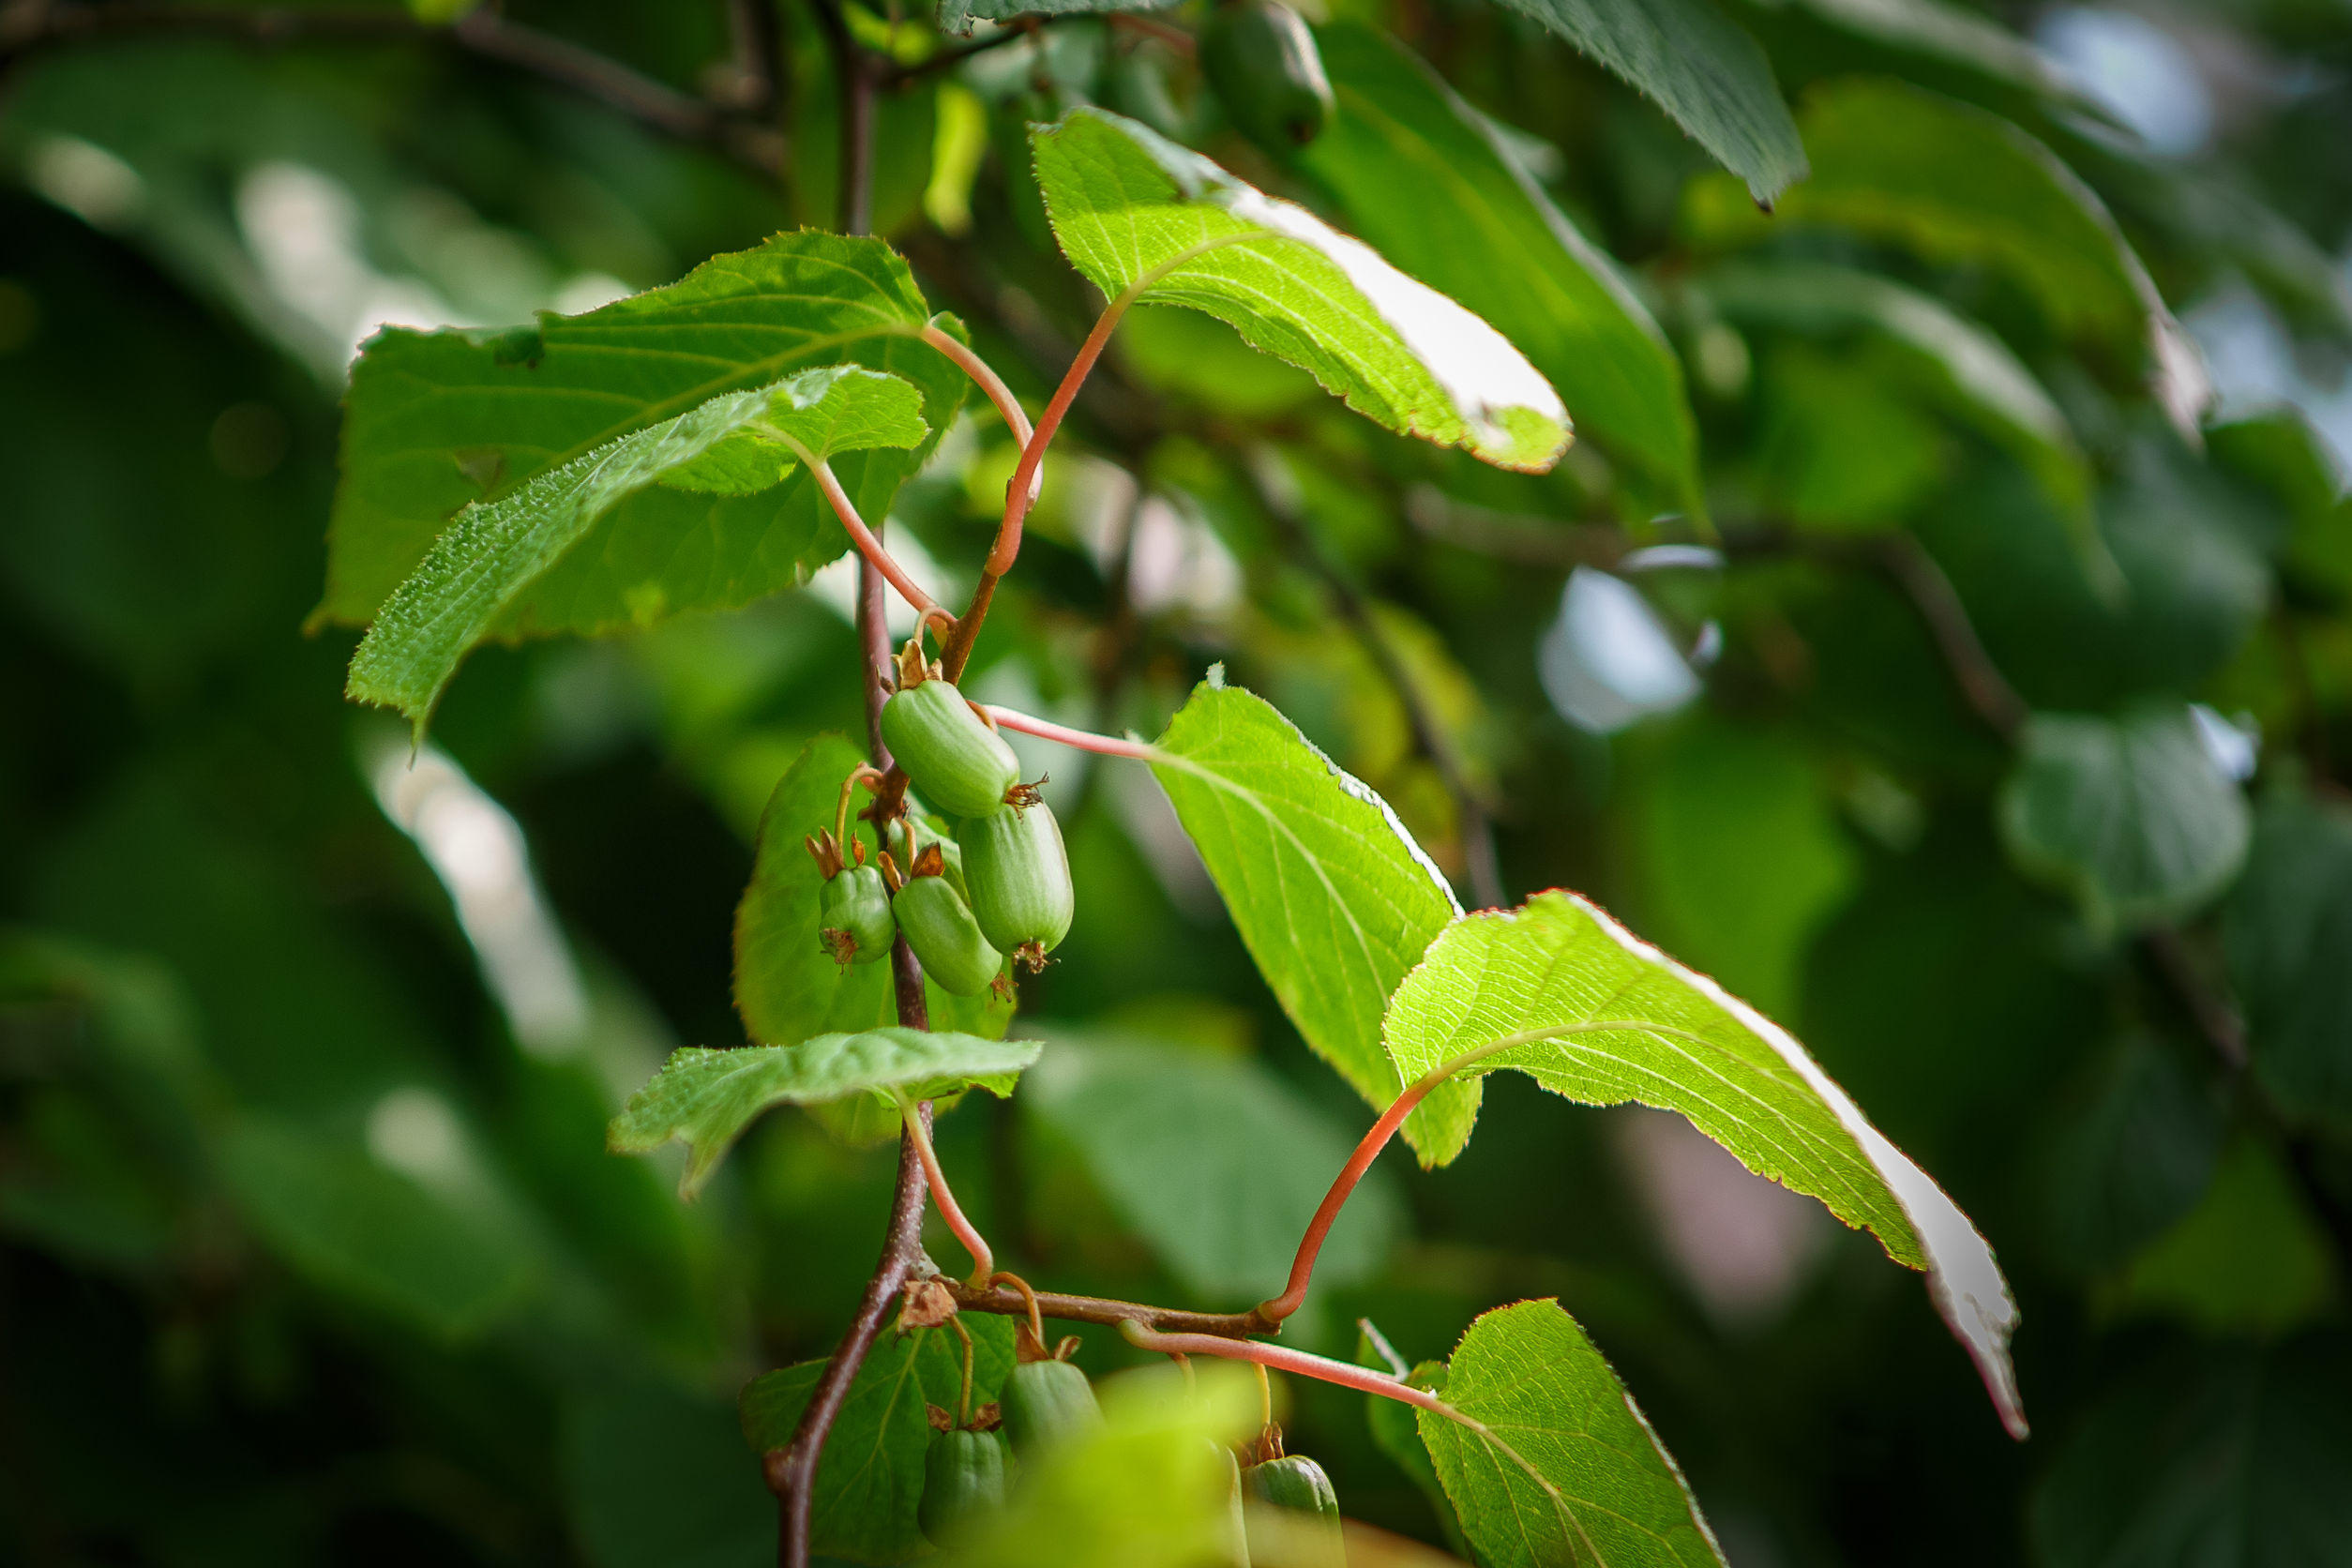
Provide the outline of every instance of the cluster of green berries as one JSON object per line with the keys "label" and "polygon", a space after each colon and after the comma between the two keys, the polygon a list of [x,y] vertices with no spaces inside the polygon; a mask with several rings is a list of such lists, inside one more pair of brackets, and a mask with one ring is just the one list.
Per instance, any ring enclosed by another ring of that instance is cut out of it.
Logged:
{"label": "cluster of green berries", "polygon": [[882,708],[883,740],[905,775],[931,804],[961,822],[951,840],[909,819],[906,865],[902,870],[885,850],[881,867],[865,866],[863,845],[851,846],[855,864],[846,864],[830,833],[808,841],[826,881],[820,900],[821,942],[840,964],[873,962],[888,952],[895,935],[903,934],[927,976],[953,995],[977,995],[998,982],[1008,957],[1035,972],[1068,932],[1074,917],[1074,892],[1060,824],[1033,786],[1021,784],[1018,758],[990,722],[910,643],[899,660],[898,687]]}
{"label": "cluster of green berries", "polygon": [[[1025,1361],[1008,1375],[997,1406],[988,1407],[970,1424],[959,1425],[937,1407],[931,1412],[934,1432],[927,1456],[925,1487],[918,1508],[918,1524],[935,1545],[951,1540],[967,1520],[1003,1507],[1010,1491],[1015,1465],[1093,1431],[1102,1420],[1091,1384],[1082,1370],[1065,1359],[1078,1341],[1068,1338],[1054,1358]],[[1230,1469],[1229,1526],[1221,1530],[1220,1568],[1250,1568],[1254,1546],[1260,1556],[1302,1568],[1345,1568],[1346,1559],[1337,1495],[1326,1472],[1310,1457],[1284,1454],[1280,1427],[1269,1424],[1240,1455],[1220,1444],[1217,1453]],[[1245,1508],[1245,1501],[1283,1511],[1278,1552],[1265,1540],[1268,1515]]]}

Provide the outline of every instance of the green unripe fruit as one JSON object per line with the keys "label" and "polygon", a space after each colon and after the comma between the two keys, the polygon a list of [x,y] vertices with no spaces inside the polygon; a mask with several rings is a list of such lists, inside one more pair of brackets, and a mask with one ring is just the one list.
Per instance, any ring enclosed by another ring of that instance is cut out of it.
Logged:
{"label": "green unripe fruit", "polygon": [[871,867],[847,867],[823,884],[820,897],[821,944],[838,963],[868,963],[880,960],[889,953],[897,928],[888,890],[878,868]]}
{"label": "green unripe fruit", "polygon": [[986,940],[962,896],[942,876],[919,876],[902,886],[892,904],[897,922],[927,975],[950,993],[961,996],[979,995],[993,984],[1003,969],[1004,956]]}
{"label": "green unripe fruit", "polygon": [[934,1432],[927,1453],[925,1484],[916,1515],[923,1534],[935,1545],[942,1545],[973,1515],[1002,1507],[1006,1496],[1007,1452],[1001,1434],[992,1431],[953,1430]]}
{"label": "green unripe fruit", "polygon": [[1215,9],[1199,41],[1199,60],[1204,74],[1237,129],[1276,157],[1312,142],[1334,113],[1334,98],[1311,33],[1300,15],[1278,0],[1237,0]]}
{"label": "green unripe fruit", "polygon": [[1008,1376],[999,1397],[1005,1430],[1019,1452],[1025,1455],[1091,1433],[1101,1422],[1100,1410],[1089,1380],[1081,1369],[1067,1362],[1048,1360],[1018,1364]]}
{"label": "green unripe fruit", "polygon": [[[1327,1473],[1312,1458],[1293,1455],[1249,1467],[1241,1473],[1242,1487],[1252,1501],[1292,1512],[1295,1515],[1280,1532],[1281,1560],[1303,1568],[1345,1568],[1346,1555],[1338,1501]],[[1276,1542],[1259,1538],[1274,1534],[1271,1529],[1252,1531],[1252,1551],[1274,1557]]]}
{"label": "green unripe fruit", "polygon": [[884,704],[881,723],[883,739],[897,763],[930,803],[955,817],[975,816],[1000,807],[1018,778],[1019,763],[1010,746],[976,714],[953,683],[934,678],[903,686]]}
{"label": "green unripe fruit", "polygon": [[917,855],[935,845],[942,852],[942,863],[941,873],[967,902],[971,902],[971,895],[965,876],[963,852],[957,839],[946,831],[927,819],[911,818],[914,828],[914,839]]}
{"label": "green unripe fruit", "polygon": [[1074,893],[1063,839],[1052,809],[1040,800],[1022,807],[1008,807],[967,820],[958,830],[972,912],[989,942],[1036,970],[1067,934],[1074,916]]}

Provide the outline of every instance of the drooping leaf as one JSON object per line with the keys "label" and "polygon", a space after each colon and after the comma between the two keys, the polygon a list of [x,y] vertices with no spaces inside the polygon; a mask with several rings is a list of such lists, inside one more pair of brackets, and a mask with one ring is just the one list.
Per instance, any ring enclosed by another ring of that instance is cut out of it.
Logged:
{"label": "drooping leaf", "polygon": [[2257,814],[2245,874],[2233,891],[2225,911],[2224,933],[2233,986],[2246,1011],[2249,1050],[2254,1072],[2282,1104],[2299,1112],[2352,1118],[2352,814],[2328,801],[2282,790],[2265,801]]}
{"label": "drooping leaf", "polygon": [[1303,367],[1354,409],[1393,430],[1463,448],[1500,467],[1548,470],[1569,441],[1569,419],[1554,388],[1495,328],[1293,204],[1272,198],[1137,122],[1092,108],[1032,131],[1036,171],[1057,240],[1074,265],[1108,296],[1135,289],[1138,302],[1189,306],[1226,321],[1257,347]]}
{"label": "drooping leaf", "polygon": [[533,1260],[482,1216],[376,1163],[364,1149],[279,1122],[249,1116],[232,1128],[219,1149],[220,1171],[244,1217],[293,1269],[320,1287],[450,1341],[475,1337],[522,1304]]}
{"label": "drooping leaf", "polygon": [[1877,275],[1819,264],[1784,262],[1727,265],[1709,271],[1696,284],[1711,303],[1732,321],[1817,335],[1860,331],[1899,348],[1940,403],[2013,450],[2061,510],[2087,528],[2091,485],[2089,467],[2061,411],[2032,373],[1998,338],[1929,295]]}
{"label": "drooping leaf", "polygon": [[1998,797],[2003,841],[2021,868],[2075,897],[2088,920],[2105,929],[2186,916],[2223,889],[2245,860],[2251,817],[2239,786],[2219,769],[2195,717],[2184,705],[2136,706],[2117,717],[2037,713],[2023,731],[2016,762]]}
{"label": "drooping leaf", "polygon": [[[683,279],[576,317],[542,316],[536,325],[502,332],[384,330],[370,340],[353,371],[341,447],[342,472],[330,535],[328,589],[313,618],[353,624],[368,621],[465,505],[505,496],[528,480],[632,432],[685,414],[722,394],[771,384],[802,370],[851,362],[899,376],[918,387],[930,436],[912,450],[881,449],[843,458],[835,470],[863,515],[878,519],[952,419],[968,384],[960,370],[914,337],[931,315],[904,263],[880,241],[801,231],[705,263]],[[776,492],[746,497],[652,488],[616,506],[566,557],[509,606],[492,632],[500,638],[597,632],[686,610],[738,607],[792,584],[847,548],[847,540],[808,476],[796,473]]]}
{"label": "drooping leaf", "polygon": [[[1781,204],[1772,224],[1823,224],[1850,229],[1906,246],[1934,262],[1983,264],[2006,273],[2033,296],[2060,334],[2104,343],[2131,362],[2145,361],[2150,391],[2191,443],[2211,390],[2200,357],[2099,197],[2043,144],[1998,115],[1899,83],[1849,78],[1809,93],[1801,118],[1814,171]],[[1766,228],[1724,182],[1698,182],[1688,194],[1695,227],[1720,238],[1761,237]]]}
{"label": "drooping leaf", "polygon": [[870,1093],[900,1093],[920,1100],[979,1086],[1005,1096],[1018,1074],[1037,1058],[1035,1041],[992,1041],[971,1035],[893,1027],[822,1035],[793,1045],[745,1047],[726,1051],[689,1047],[674,1052],[656,1077],[634,1093],[609,1128],[608,1145],[615,1153],[645,1153],[673,1138],[687,1143],[691,1155],[680,1196],[694,1197],[735,1139],[761,1113],[778,1104],[814,1105]]}
{"label": "drooping leaf", "polygon": [[[1153,771],[1206,865],[1253,958],[1302,1036],[1373,1106],[1383,1110],[1407,1083],[1380,1045],[1380,1016],[1390,994],[1460,908],[1449,886],[1378,795],[1331,762],[1269,703],[1214,676],[1198,688],[1161,738]],[[1480,1087],[1472,1082],[1440,1086],[1416,1114],[1467,1123],[1475,1117]],[[1405,1135],[1428,1157],[1410,1122]]]}
{"label": "drooping leaf", "polygon": [[[758,1043],[789,1043],[829,1033],[865,1031],[897,1023],[894,987],[888,963],[841,965],[823,948],[818,938],[821,876],[803,840],[833,824],[840,785],[865,757],[837,733],[812,738],[776,785],[761,817],[753,873],[737,910],[734,930],[734,999],[747,1033]],[[927,982],[927,1018],[936,1029],[1001,1039],[1014,1016],[1014,999],[992,989],[976,997],[957,997]],[[873,853],[870,830],[852,820],[851,832]],[[884,1132],[895,1132],[896,1117],[887,1115],[869,1123]],[[831,1123],[845,1136],[854,1130]]]}
{"label": "drooping leaf", "polygon": [[[1539,895],[1519,911],[1470,914],[1452,926],[1392,999],[1385,1028],[1396,1071],[1408,1080],[1472,1051],[1501,1048],[1463,1070],[1480,1074],[1508,1067],[1527,1072],[1550,1091],[1590,1105],[1638,1103],[1679,1111],[1757,1173],[1819,1199],[1846,1223],[1871,1230],[1895,1260],[1925,1271],[1938,1309],[1968,1349],[2011,1430],[2025,1428],[2006,1347],[2017,1311],[1985,1241],[1930,1178],[1883,1137],[1791,1035],[1742,1003],[1636,938],[1585,898],[1559,890]],[[1422,1108],[1424,1157],[1449,1160],[1468,1142],[1472,1117]]]}
{"label": "drooping leaf", "polygon": [[[1056,1052],[1029,1076],[1019,1103],[1075,1144],[1113,1206],[1195,1298],[1257,1300],[1279,1288],[1302,1231],[1351,1149],[1351,1140],[1282,1081],[1252,1062],[1190,1048],[1092,1037]],[[1367,1181],[1351,1199],[1322,1251],[1316,1278],[1334,1285],[1363,1278],[1379,1266],[1401,1222],[1395,1192]]]}
{"label": "drooping leaf", "polygon": [[[810,1546],[821,1555],[871,1565],[896,1563],[923,1553],[925,1541],[916,1521],[931,1433],[926,1406],[956,1413],[961,1395],[961,1341],[941,1327],[900,1334],[885,1331],[854,1378],[820,1459],[812,1505]],[[825,1363],[818,1360],[763,1374],[746,1386],[739,1399],[743,1436],[756,1454],[788,1446]],[[1008,1318],[969,1312],[958,1319],[973,1343],[972,1402],[973,1410],[997,1399],[1014,1362],[1014,1324]]]}
{"label": "drooping leaf", "polygon": [[462,657],[496,628],[511,606],[570,552],[606,515],[631,497],[660,484],[681,492],[751,494],[773,488],[798,464],[800,451],[821,460],[843,450],[917,446],[927,436],[917,388],[896,376],[841,365],[801,374],[770,387],[721,395],[676,417],[634,432],[545,472],[501,498],[466,507],[379,611],[353,662],[347,692],[354,700],[395,707],[412,719],[419,735]]}
{"label": "drooping leaf", "polygon": [[1722,1568],[1726,1560],[1678,1468],[1601,1353],[1556,1301],[1522,1302],[1485,1314],[1468,1329],[1446,1368],[1442,1397],[1456,1410],[1485,1426],[1550,1485],[1549,1493],[1489,1438],[1435,1411],[1416,1411],[1419,1431],[1468,1537],[1483,1560],[1500,1568]]}
{"label": "drooping leaf", "polygon": [[1761,47],[1709,0],[1502,0],[1505,5],[1542,23],[1658,103],[1680,126],[1743,183],[1754,201],[1768,207],[1806,173],[1806,143],[1801,140]]}
{"label": "drooping leaf", "polygon": [[1334,23],[1319,34],[1322,57],[1337,98],[1338,113],[1301,156],[1305,169],[1334,194],[1355,232],[1395,265],[1477,312],[1528,355],[1610,453],[1638,465],[1660,492],[1685,508],[1696,505],[1696,433],[1678,359],[1612,260],[1585,238],[1526,173],[1492,127],[1404,46],[1357,23]]}
{"label": "drooping leaf", "polygon": [[2163,1565],[2225,1560],[2239,1568],[2344,1568],[2352,1562],[2352,1348],[2336,1333],[2262,1349],[2224,1344],[2166,1354],[2107,1394],[2059,1452],[2029,1511],[2036,1559],[2053,1568],[2159,1568]]}

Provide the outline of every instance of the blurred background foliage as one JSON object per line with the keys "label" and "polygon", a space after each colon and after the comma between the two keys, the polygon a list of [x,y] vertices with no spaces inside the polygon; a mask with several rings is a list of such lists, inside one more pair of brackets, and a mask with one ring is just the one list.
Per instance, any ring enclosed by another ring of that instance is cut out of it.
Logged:
{"label": "blurred background foliage", "polygon": [[[1978,8],[1946,0],[1734,0],[1793,108],[1814,171],[1765,214],[1652,104],[1525,15],[1464,0],[1331,0],[1320,33],[1340,112],[1314,145],[1276,159],[1232,132],[1179,38],[1085,16],[958,42],[897,11],[845,10],[852,36],[898,63],[877,120],[872,219],[1026,399],[1047,391],[1095,308],[1046,234],[1020,127],[1091,101],[1142,118],[1314,207],[1496,323],[1563,389],[1583,440],[1550,476],[1510,475],[1380,433],[1202,316],[1139,310],[1082,399],[972,674],[980,695],[1094,728],[1152,732],[1215,660],[1386,796],[1474,905],[1571,885],[1787,1022],[1994,1240],[2026,1309],[2017,1354],[2035,1440],[2010,1445],[1914,1280],[1663,1114],[1540,1111],[1532,1086],[1499,1077],[1475,1149],[1440,1174],[1384,1168],[1292,1337],[1345,1356],[1363,1315],[1419,1360],[1495,1303],[1557,1294],[1636,1390],[1739,1564],[2110,1563],[2352,1563],[2352,14],[2340,0]],[[605,1155],[603,1121],[673,1044],[734,1044],[728,938],[762,801],[811,736],[860,726],[846,566],[748,609],[475,657],[414,772],[398,728],[339,701],[352,632],[303,629],[320,594],[344,369],[377,324],[501,325],[597,305],[784,227],[837,222],[837,79],[809,10],[782,5],[775,101],[761,85],[758,8],[591,0],[511,13],[639,71],[622,107],[424,11],[253,13],[18,2],[0,24],[0,1557],[10,1561],[753,1564],[770,1553],[774,1515],[732,1406],[749,1375],[829,1348],[877,1250],[892,1157],[771,1116],[696,1207],[673,1199],[674,1166]],[[1057,1287],[1236,1309],[1274,1288],[1298,1224],[1367,1114],[1299,1045],[1148,780],[1043,751],[1064,806],[1082,916],[1017,1025],[1055,1043],[1018,1099],[944,1117],[942,1154],[1000,1249]],[[970,584],[1015,456],[1000,425],[967,421],[898,501],[895,547],[944,589]],[[1446,1524],[1340,1392],[1293,1383],[1287,1421],[1358,1518],[1442,1544]]]}

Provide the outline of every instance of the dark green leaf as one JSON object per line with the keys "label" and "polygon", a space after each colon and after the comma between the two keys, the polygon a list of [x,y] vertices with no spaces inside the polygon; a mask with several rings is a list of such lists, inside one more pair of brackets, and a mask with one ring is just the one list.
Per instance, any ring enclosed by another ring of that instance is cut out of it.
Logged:
{"label": "dark green leaf", "polygon": [[[1095,1180],[1135,1232],[1153,1247],[1190,1296],[1210,1300],[1253,1301],[1278,1289],[1302,1232],[1353,1145],[1351,1139],[1279,1078],[1252,1062],[1189,1048],[1099,1037],[1066,1043],[1057,1033],[1058,1049],[1027,1077],[1020,1103],[1078,1146]],[[1401,1223],[1393,1189],[1367,1180],[1349,1202],[1322,1252],[1317,1280],[1335,1286],[1363,1278],[1379,1267]]]}
{"label": "dark green leaf", "polygon": [[[1493,1568],[1654,1568],[1723,1567],[1725,1560],[1679,1469],[1602,1355],[1556,1301],[1522,1302],[1484,1315],[1466,1333],[1447,1366],[1443,1396],[1454,1408],[1488,1428],[1492,1438],[1433,1411],[1417,1411],[1419,1430],[1470,1542]],[[1539,1475],[1549,1490],[1497,1446],[1497,1438]]]}
{"label": "dark green leaf", "polygon": [[1033,133],[1037,173],[1057,239],[1073,264],[1108,296],[1134,290],[1138,302],[1189,306],[1226,321],[1256,346],[1304,368],[1354,409],[1393,430],[1463,448],[1498,466],[1542,471],[1554,463],[1569,440],[1569,419],[1554,389],[1495,328],[1293,204],[1269,198],[1208,160],[1131,120],[1086,108]]}
{"label": "dark green leaf", "polygon": [[2114,1298],[2136,1316],[2156,1315],[2178,1319],[2209,1334],[2276,1335],[2319,1318],[2329,1309],[2335,1275],[2329,1238],[2281,1157],[2254,1138],[2242,1136],[2225,1152],[2197,1205],[2129,1264]]}
{"label": "dark green leaf", "polygon": [[[1637,940],[1585,898],[1557,890],[1534,897],[1522,910],[1467,915],[1441,936],[1391,1002],[1385,1031],[1397,1072],[1409,1081],[1470,1052],[1500,1047],[1464,1071],[1524,1070],[1550,1091],[1590,1105],[1639,1103],[1680,1111],[1755,1171],[1818,1199],[1847,1224],[1871,1229],[1895,1260],[1925,1270],[1938,1308],[1976,1362],[2007,1424],[2021,1433],[2024,1424],[2006,1349],[2016,1308],[1986,1243],[1930,1177],[1892,1146],[1790,1034],[1713,984]],[[1425,1109],[1424,1151],[1448,1160],[1468,1142],[1472,1118]]]}
{"label": "dark green leaf", "polygon": [[608,1145],[616,1153],[644,1153],[674,1138],[687,1144],[692,1154],[680,1188],[682,1198],[695,1196],[737,1137],[764,1111],[779,1104],[819,1104],[875,1093],[927,1099],[977,1086],[1008,1095],[1015,1077],[1037,1058],[1035,1041],[991,1041],[975,1036],[890,1026],[859,1033],[823,1034],[793,1045],[754,1046],[727,1050],[687,1048],[676,1051],[654,1079],[635,1093],[610,1128]]}
{"label": "dark green leaf", "polygon": [[222,1176],[245,1217],[293,1268],[320,1286],[449,1340],[476,1336],[521,1304],[532,1264],[509,1235],[469,1210],[378,1164],[361,1148],[282,1123],[249,1117],[232,1129],[219,1151]]}
{"label": "dark green leaf", "polygon": [[2093,926],[2109,929],[2176,918],[2194,912],[2224,887],[2245,859],[2250,816],[2240,789],[2217,765],[2193,715],[2183,706],[2147,706],[2115,717],[2037,713],[2025,728],[2016,762],[1998,799],[2004,842],[2022,869],[2073,895]]}
{"label": "dark green leaf", "polygon": [[[2147,366],[2151,392],[2189,441],[2211,395],[2201,359],[2098,196],[2041,143],[1999,116],[1898,83],[1850,78],[1810,92],[1801,117],[1814,173],[1783,202],[1773,223],[1831,224],[1895,241],[1936,262],[1984,264],[2006,272],[2037,299],[2049,320],[2065,335],[2098,340]],[[1694,186],[1691,209],[1700,229],[1725,237],[1762,235],[1763,226],[1725,186]]]}
{"label": "dark green leaf", "polygon": [[[369,620],[465,505],[503,497],[529,480],[632,432],[690,412],[715,398],[846,361],[898,375],[919,388],[931,438],[911,451],[883,450],[844,459],[836,472],[865,517],[883,517],[897,490],[951,422],[968,384],[962,372],[914,337],[931,315],[903,262],[879,241],[800,231],[706,263],[680,281],[576,317],[542,316],[527,353],[510,333],[383,331],[354,367],[341,449],[343,470],[330,537],[328,588],[316,618],[354,623]],[[778,492],[747,498],[651,488],[623,504],[503,613],[491,635],[506,638],[614,629],[686,610],[741,606],[794,582],[847,548],[847,539],[807,475],[794,475]]]}
{"label": "dark green leaf", "polygon": [[1768,208],[1792,182],[1805,177],[1807,154],[1759,45],[1708,0],[1502,0],[1552,29],[1654,100],[1711,155],[1743,181],[1752,199]]}
{"label": "dark green leaf", "polygon": [[2182,1063],[2179,1052],[2160,1040],[2135,1034],[2121,1040],[2101,1063],[2086,1103],[2067,1121],[2039,1187],[2048,1194],[2054,1240],[2067,1263],[2087,1273],[2108,1270],[2181,1219],[2198,1202],[2211,1181],[2226,1130],[2225,1107]]}
{"label": "dark green leaf", "polygon": [[1398,44],[1357,24],[1338,23],[1319,34],[1322,57],[1339,101],[1336,116],[1302,156],[1305,168],[1334,192],[1357,234],[1396,265],[1479,313],[1525,353],[1613,455],[1634,461],[1678,507],[1697,506],[1696,436],[1678,359],[1612,260],[1587,240],[1525,172],[1491,123],[1466,105],[1434,71]]}
{"label": "dark green leaf", "polygon": [[411,718],[420,736],[435,703],[463,657],[617,505],[656,485],[710,494],[747,494],[773,488],[806,457],[820,460],[844,450],[916,447],[927,436],[917,388],[899,378],[849,365],[807,371],[770,387],[721,395],[677,417],[636,431],[543,473],[499,499],[468,506],[436,541],[418,568],[384,603],[353,661],[347,693],[353,700],[394,706]]}
{"label": "dark green leaf", "polygon": [[2282,1104],[2299,1112],[2352,1118],[2352,812],[2326,799],[2281,789],[2265,799],[2257,814],[2246,870],[2226,905],[2224,929],[2233,985],[2246,1011],[2250,1051],[2255,1073]]}
{"label": "dark green leaf", "polygon": [[2344,1568],[2352,1560],[2352,1352],[2339,1334],[2264,1349],[2223,1346],[2166,1356],[2106,1395],[2061,1451],[2032,1505],[2029,1526],[2039,1560],[2053,1568],[2173,1568],[2180,1564],[2227,1562],[2235,1568]]}
{"label": "dark green leaf", "polygon": [[[1303,1037],[1373,1106],[1383,1110],[1406,1083],[1380,1046],[1380,1015],[1390,994],[1460,908],[1444,880],[1376,792],[1335,766],[1265,701],[1214,676],[1196,690],[1161,738],[1154,772],[1212,875],[1251,955]],[[1468,1083],[1444,1085],[1431,1094],[1415,1120],[1442,1116],[1466,1125],[1475,1115],[1480,1089]],[[1428,1157],[1417,1128],[1409,1121],[1405,1136]]]}
{"label": "dark green leaf", "polygon": [[[853,1379],[817,1470],[810,1542],[818,1554],[863,1563],[897,1563],[922,1553],[925,1544],[916,1523],[930,1435],[926,1405],[956,1413],[961,1394],[962,1344],[951,1331],[943,1328],[883,1334]],[[753,1451],[761,1454],[788,1445],[825,1362],[818,1361],[769,1372],[746,1384],[739,1400],[743,1433]],[[973,1342],[972,1409],[995,1401],[1014,1363],[1014,1325],[1008,1318],[973,1313],[959,1318]]]}

